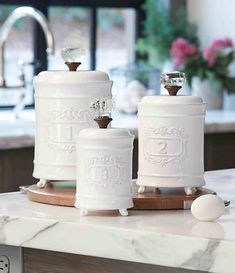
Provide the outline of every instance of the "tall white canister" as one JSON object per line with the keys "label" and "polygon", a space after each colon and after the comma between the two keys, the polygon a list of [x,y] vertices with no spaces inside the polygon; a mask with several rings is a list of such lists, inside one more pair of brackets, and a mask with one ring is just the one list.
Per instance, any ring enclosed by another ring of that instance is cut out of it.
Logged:
{"label": "tall white canister", "polygon": [[82,130],[78,136],[77,145],[77,190],[75,207],[80,208],[80,215],[86,215],[89,210],[118,210],[122,216],[128,215],[127,209],[133,207],[133,203],[131,195],[132,167],[132,153],[134,136],[131,135],[127,129],[115,128],[111,128],[105,129],[107,125],[112,119],[106,116],[96,118],[96,120],[99,124],[100,128],[90,128]]}
{"label": "tall white canister", "polygon": [[42,72],[34,78],[35,96],[36,130],[35,145],[34,166],[33,177],[40,179],[38,186],[44,186],[48,180],[64,181],[71,180],[76,180],[76,137],[82,129],[92,127],[98,127],[94,120],[94,114],[91,109],[91,105],[98,100],[105,100],[111,98],[111,90],[112,82],[105,72],[95,71],[76,71],[76,67],[74,71],[48,71]]}
{"label": "tall white canister", "polygon": [[146,187],[165,188],[172,188],[183,187],[187,195],[194,193],[196,188],[204,185],[204,132],[205,104],[200,97],[186,96],[175,95],[181,87],[185,79],[184,73],[176,72],[162,74],[162,82],[171,95],[161,96],[146,96],[140,103],[138,108],[139,130],[139,166],[137,183],[139,186],[139,193],[143,193]]}

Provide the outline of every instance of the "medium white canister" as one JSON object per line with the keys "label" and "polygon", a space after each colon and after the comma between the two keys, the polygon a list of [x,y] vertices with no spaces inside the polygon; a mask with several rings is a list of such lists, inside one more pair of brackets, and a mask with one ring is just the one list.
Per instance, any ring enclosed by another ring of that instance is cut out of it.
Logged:
{"label": "medium white canister", "polygon": [[[89,210],[119,210],[120,214],[124,216],[128,215],[127,208],[133,207],[131,192],[132,170],[132,153],[134,136],[131,135],[127,129],[116,129],[112,128],[106,129],[96,129],[89,128],[81,131],[78,137],[77,142],[77,190],[75,207],[80,208],[80,215],[86,215]],[[105,119],[109,117],[101,117]]]}
{"label": "medium white canister", "polygon": [[40,179],[38,185],[43,187],[48,180],[76,180],[76,138],[78,134],[82,129],[92,127],[97,127],[94,121],[94,114],[90,107],[97,100],[105,100],[111,98],[111,89],[112,83],[106,73],[97,71],[44,71],[34,78],[35,96],[36,129],[35,146],[34,167],[33,176]]}
{"label": "medium white canister", "polygon": [[[204,131],[205,105],[200,97],[186,96],[172,96],[146,96],[139,104],[138,110],[139,128],[139,166],[137,184],[140,186],[139,191],[140,193],[144,192],[146,186],[159,188],[164,187],[184,187],[186,194],[192,194],[196,188],[204,185]],[[174,87],[180,89],[180,86],[174,86],[175,82],[170,87],[171,91],[175,91]]]}

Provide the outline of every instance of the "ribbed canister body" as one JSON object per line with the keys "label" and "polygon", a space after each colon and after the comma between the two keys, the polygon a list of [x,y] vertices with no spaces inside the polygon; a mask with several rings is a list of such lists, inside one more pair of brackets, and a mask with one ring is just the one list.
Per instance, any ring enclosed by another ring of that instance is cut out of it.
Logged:
{"label": "ribbed canister body", "polygon": [[101,210],[124,209],[129,208],[133,206],[131,195],[132,167],[132,158],[133,142],[134,136],[130,135],[129,131],[125,129],[83,129],[79,135],[77,142],[77,187],[76,202],[75,206],[79,208],[91,210]]}
{"label": "ribbed canister body", "polygon": [[76,137],[83,128],[98,127],[93,120],[94,114],[90,108],[92,102],[97,99],[102,99],[111,98],[111,89],[112,83],[109,79],[106,73],[95,71],[65,71],[47,71],[39,74],[34,80],[35,94],[36,133],[35,142],[34,169],[33,176],[37,178],[51,180],[76,180]]}
{"label": "ribbed canister body", "polygon": [[138,110],[139,128],[139,166],[137,184],[141,186],[166,187],[198,187],[204,185],[204,133],[205,105],[199,97],[183,96],[147,96],[140,102]]}

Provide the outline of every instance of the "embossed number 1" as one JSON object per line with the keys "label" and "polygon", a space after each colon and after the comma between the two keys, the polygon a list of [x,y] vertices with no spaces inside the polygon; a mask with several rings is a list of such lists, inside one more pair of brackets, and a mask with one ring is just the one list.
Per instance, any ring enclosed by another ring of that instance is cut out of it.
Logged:
{"label": "embossed number 1", "polygon": [[159,141],[159,147],[160,145],[159,154],[163,154],[161,155],[166,154],[167,154],[167,143],[162,141]]}
{"label": "embossed number 1", "polygon": [[73,138],[73,128],[70,124],[68,127],[67,125],[67,131],[68,135],[67,136],[67,140],[72,140]]}

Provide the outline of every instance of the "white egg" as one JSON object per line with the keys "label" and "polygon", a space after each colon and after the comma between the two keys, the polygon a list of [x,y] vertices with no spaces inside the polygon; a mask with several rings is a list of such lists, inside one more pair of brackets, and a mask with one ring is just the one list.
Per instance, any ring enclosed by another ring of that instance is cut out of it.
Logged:
{"label": "white egg", "polygon": [[193,201],[191,208],[192,213],[195,218],[201,221],[212,221],[217,219],[221,216],[222,216],[225,210],[225,206],[224,202],[221,198],[216,195],[212,194],[208,194],[199,197]]}

